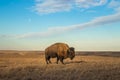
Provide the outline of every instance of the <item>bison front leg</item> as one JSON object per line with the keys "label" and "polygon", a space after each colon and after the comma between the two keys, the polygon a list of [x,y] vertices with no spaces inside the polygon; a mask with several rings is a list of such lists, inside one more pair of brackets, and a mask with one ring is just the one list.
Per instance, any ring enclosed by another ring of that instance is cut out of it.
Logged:
{"label": "bison front leg", "polygon": [[63,60],[65,59],[61,57],[60,60],[62,64],[64,64]]}
{"label": "bison front leg", "polygon": [[50,56],[45,56],[46,60],[47,65],[49,60],[49,63],[51,63],[50,58]]}
{"label": "bison front leg", "polygon": [[57,59],[56,63],[58,64],[59,58],[58,56]]}
{"label": "bison front leg", "polygon": [[50,55],[48,58],[49,63],[51,63],[50,59]]}
{"label": "bison front leg", "polygon": [[45,60],[46,58],[46,64],[48,64],[48,57],[46,55]]}

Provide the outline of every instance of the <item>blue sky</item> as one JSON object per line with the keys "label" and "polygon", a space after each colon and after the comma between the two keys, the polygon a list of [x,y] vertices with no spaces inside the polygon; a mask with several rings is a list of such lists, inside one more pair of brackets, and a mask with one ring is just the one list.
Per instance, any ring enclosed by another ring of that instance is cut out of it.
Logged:
{"label": "blue sky", "polygon": [[120,0],[0,0],[0,50],[43,50],[48,46],[56,42],[62,42],[66,43],[70,46],[73,46],[78,51],[120,51],[120,4]]}

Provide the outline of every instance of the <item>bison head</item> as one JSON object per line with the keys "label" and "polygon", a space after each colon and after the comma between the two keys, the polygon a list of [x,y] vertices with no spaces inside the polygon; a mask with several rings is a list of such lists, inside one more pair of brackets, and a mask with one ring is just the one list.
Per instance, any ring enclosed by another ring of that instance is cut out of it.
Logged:
{"label": "bison head", "polygon": [[68,55],[71,60],[75,57],[75,51],[73,47],[70,47],[68,51]]}

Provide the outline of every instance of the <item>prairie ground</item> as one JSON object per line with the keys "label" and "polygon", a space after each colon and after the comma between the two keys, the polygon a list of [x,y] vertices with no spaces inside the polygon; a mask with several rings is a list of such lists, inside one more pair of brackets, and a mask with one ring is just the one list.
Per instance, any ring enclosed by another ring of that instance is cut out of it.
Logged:
{"label": "prairie ground", "polygon": [[105,56],[87,55],[76,55],[76,56],[72,61],[68,59],[70,58],[64,60],[65,64],[66,65],[64,65],[59,62],[59,64],[56,64],[56,59],[51,59],[52,63],[47,65],[45,61],[44,56],[42,53],[36,52],[30,53],[29,51],[28,53],[24,52],[13,52],[9,53],[7,52],[5,53],[1,52],[0,55],[0,80],[120,80],[120,57]]}

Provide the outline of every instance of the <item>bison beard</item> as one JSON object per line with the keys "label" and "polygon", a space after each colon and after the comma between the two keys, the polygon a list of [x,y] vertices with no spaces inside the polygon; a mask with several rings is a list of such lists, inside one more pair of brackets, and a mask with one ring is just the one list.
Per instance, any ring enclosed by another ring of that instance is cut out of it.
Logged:
{"label": "bison beard", "polygon": [[47,65],[49,63],[51,63],[50,58],[57,58],[57,62],[56,63],[58,64],[59,59],[63,65],[64,64],[63,60],[67,58],[70,58],[72,60],[75,56],[75,52],[73,47],[69,48],[69,46],[67,44],[63,43],[56,43],[52,45],[45,49],[45,57]]}

